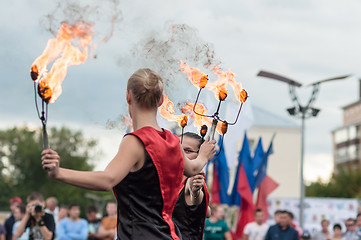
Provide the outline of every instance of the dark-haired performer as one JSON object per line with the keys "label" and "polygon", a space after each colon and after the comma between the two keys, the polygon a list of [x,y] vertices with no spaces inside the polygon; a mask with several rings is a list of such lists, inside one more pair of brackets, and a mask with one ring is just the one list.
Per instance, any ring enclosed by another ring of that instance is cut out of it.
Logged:
{"label": "dark-haired performer", "polygon": [[[175,207],[173,213],[173,221],[178,227],[182,235],[182,240],[202,240],[204,229],[204,224],[208,210],[208,204],[209,196],[203,173],[200,173],[190,178],[185,177],[182,182],[182,187]],[[200,147],[203,142],[201,137],[194,133],[187,132],[183,134],[182,148],[187,157],[192,160],[197,158]]]}
{"label": "dark-haired performer", "polygon": [[48,170],[49,176],[63,182],[88,189],[103,191],[113,190],[117,200],[118,213],[117,228],[117,238],[122,240],[131,239],[151,240],[156,239],[180,239],[177,230],[172,220],[172,213],[178,197],[179,189],[182,180],[183,174],[190,177],[200,172],[207,162],[212,159],[215,154],[215,141],[205,141],[202,145],[196,160],[191,161],[185,156],[180,144],[179,138],[170,132],[159,127],[156,119],[158,107],[163,103],[163,83],[161,77],[151,69],[139,69],[129,78],[127,86],[127,100],[129,113],[132,119],[134,131],[124,137],[119,147],[118,153],[108,165],[104,171],[77,171],[59,167],[61,157],[54,151],[48,148],[42,152],[42,160],[43,168]]}

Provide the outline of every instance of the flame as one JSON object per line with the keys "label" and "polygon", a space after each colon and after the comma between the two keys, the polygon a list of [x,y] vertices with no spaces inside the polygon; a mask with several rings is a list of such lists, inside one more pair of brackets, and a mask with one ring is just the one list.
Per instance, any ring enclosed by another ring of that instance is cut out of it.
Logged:
{"label": "flame", "polygon": [[188,65],[189,64],[182,62],[184,61],[179,61],[181,62],[180,66],[181,70],[181,72],[185,73],[190,81],[191,81],[193,85],[200,88],[204,88],[207,84],[208,80],[208,76],[197,68],[193,68]]}
{"label": "flame", "polygon": [[[212,118],[204,116],[200,116],[202,115],[205,115],[209,112],[208,111],[204,105],[198,102],[195,108],[195,111],[201,115],[195,114],[193,110],[194,106],[194,103],[186,102],[181,108],[181,112],[188,115],[194,120],[193,124],[197,127],[198,130],[201,130],[203,125],[210,126],[212,125]],[[221,133],[221,122],[218,122],[216,129],[218,133]]]}
{"label": "flame", "polygon": [[127,127],[125,128],[129,131],[132,131],[133,127],[132,118],[128,115],[122,115],[122,123]]}
{"label": "flame", "polygon": [[[32,80],[41,82],[51,89],[49,102],[53,103],[60,95],[62,91],[61,84],[67,73],[68,66],[81,64],[85,62],[88,56],[89,47],[92,42],[92,37],[93,33],[92,29],[92,25],[84,22],[79,22],[70,26],[66,23],[62,24],[58,31],[56,38],[48,40],[47,46],[41,55],[33,62],[31,70]],[[54,62],[49,72],[47,72],[47,65],[54,60]]]}
{"label": "flame", "polygon": [[[169,121],[174,121],[178,122],[179,126],[181,127],[185,127],[186,123],[187,125],[188,117],[185,115],[175,115],[174,105],[172,101],[170,100],[169,100],[168,96],[164,94],[163,97],[163,103],[159,108],[159,112],[161,116]],[[183,126],[183,125],[185,121],[185,125]]]}

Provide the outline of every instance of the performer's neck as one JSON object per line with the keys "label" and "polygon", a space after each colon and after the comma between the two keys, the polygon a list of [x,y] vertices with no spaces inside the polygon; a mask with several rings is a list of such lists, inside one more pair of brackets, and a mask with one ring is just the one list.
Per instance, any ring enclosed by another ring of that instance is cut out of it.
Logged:
{"label": "performer's neck", "polygon": [[135,131],[142,128],[147,126],[155,128],[157,130],[162,131],[157,122],[156,117],[157,111],[151,110],[145,110],[143,109],[132,113],[132,117],[133,127],[134,131]]}

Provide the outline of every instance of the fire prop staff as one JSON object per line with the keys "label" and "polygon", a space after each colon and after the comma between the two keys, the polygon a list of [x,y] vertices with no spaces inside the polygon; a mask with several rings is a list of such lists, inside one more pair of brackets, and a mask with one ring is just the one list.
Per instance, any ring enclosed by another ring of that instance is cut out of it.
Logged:
{"label": "fire prop staff", "polygon": [[[79,22],[70,26],[66,23],[62,24],[58,31],[56,38],[48,40],[47,45],[43,52],[33,63],[31,69],[31,77],[34,82],[35,99],[35,103],[38,116],[42,123],[43,131],[43,145],[44,149],[49,148],[46,126],[48,117],[48,104],[54,102],[60,95],[62,91],[61,85],[66,75],[68,66],[81,64],[85,62],[88,56],[89,48],[92,42],[92,36],[93,34],[92,25],[84,22]],[[39,95],[42,100],[41,107],[41,113],[39,110],[37,95]],[[48,73],[47,66],[52,62],[53,62],[52,67]]]}
{"label": "fire prop staff", "polygon": [[[213,83],[208,83],[208,76],[196,68],[189,67],[188,64],[181,61],[181,66],[180,64],[181,72],[187,73],[188,78],[199,90],[197,95],[196,100],[193,106],[193,112],[197,115],[206,118],[212,119],[212,123],[209,135],[213,141],[216,129],[220,134],[224,135],[227,131],[229,125],[234,125],[237,123],[243,104],[246,100],[248,96],[247,92],[243,88],[242,90],[241,84],[236,82],[234,78],[235,74],[230,70],[226,72],[221,72],[219,66],[213,68],[214,73],[219,77],[217,81]],[[219,114],[221,105],[222,102],[226,100],[228,93],[226,87],[229,83],[232,87],[237,99],[240,103],[240,107],[237,114],[236,118],[233,122],[229,123],[225,120],[220,118]],[[209,86],[208,87],[215,95],[218,101],[218,105],[216,111],[212,115],[208,115],[197,111],[199,103],[198,102],[201,92],[208,84]]]}

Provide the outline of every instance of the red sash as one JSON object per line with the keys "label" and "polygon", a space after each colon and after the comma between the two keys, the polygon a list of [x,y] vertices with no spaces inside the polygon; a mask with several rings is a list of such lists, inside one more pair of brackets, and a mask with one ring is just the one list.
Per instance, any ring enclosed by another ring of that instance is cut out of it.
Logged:
{"label": "red sash", "polygon": [[150,156],[156,168],[159,179],[161,193],[163,200],[163,205],[162,216],[165,221],[169,225],[172,238],[176,240],[180,240],[176,234],[174,225],[172,219],[172,213],[178,198],[178,192],[182,179],[184,171],[184,159],[181,150],[179,138],[167,130],[159,131],[151,127],[144,127],[130,134],[136,136],[142,141],[146,150]]}

